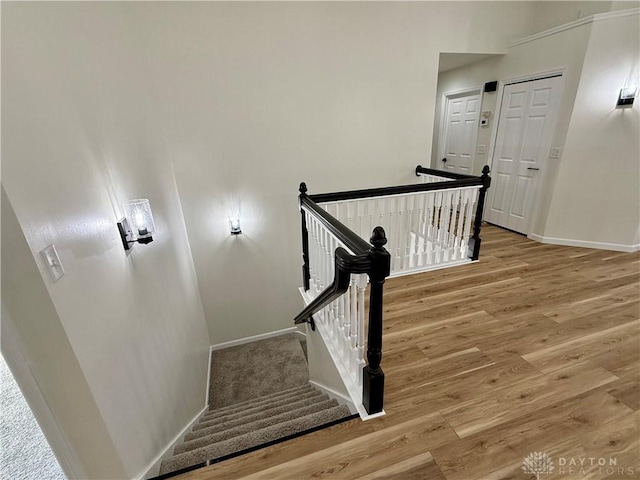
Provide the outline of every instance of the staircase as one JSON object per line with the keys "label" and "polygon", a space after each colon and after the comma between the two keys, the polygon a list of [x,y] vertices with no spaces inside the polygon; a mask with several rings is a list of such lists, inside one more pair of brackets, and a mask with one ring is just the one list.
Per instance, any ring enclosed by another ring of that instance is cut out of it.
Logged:
{"label": "staircase", "polygon": [[180,444],[174,448],[173,455],[162,462],[157,480],[211,464],[353,418],[353,406],[340,405],[309,383],[308,366],[304,350],[306,345],[297,334],[288,334],[212,352],[209,408],[205,411]]}
{"label": "staircase", "polygon": [[303,434],[314,429],[352,416],[350,410],[308,384],[270,395],[205,412],[191,432],[185,436],[184,442],[176,447],[173,456],[163,461],[160,471],[161,475],[186,469],[190,467],[201,467],[203,463],[215,463],[230,456],[246,452],[276,441]]}

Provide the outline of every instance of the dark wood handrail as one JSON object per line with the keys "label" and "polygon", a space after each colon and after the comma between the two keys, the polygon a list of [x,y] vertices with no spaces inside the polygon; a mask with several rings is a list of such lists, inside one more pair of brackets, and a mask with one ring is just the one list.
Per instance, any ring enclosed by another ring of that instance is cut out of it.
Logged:
{"label": "dark wood handrail", "polygon": [[381,197],[395,195],[399,195],[422,192],[434,191],[466,187],[480,186],[484,185],[481,177],[465,176],[464,178],[439,182],[406,185],[365,189],[330,193],[309,195],[309,198],[317,203],[359,199],[364,198]]}
{"label": "dark wood handrail", "polygon": [[349,249],[356,255],[360,255],[365,254],[369,250],[370,246],[366,241],[318,205],[312,196],[306,195],[306,184],[301,183],[300,188],[300,207],[304,207],[312,213],[314,217]]}
{"label": "dark wood handrail", "polygon": [[448,171],[433,169],[417,165],[415,171],[416,176],[419,176],[421,174],[425,174],[447,178],[454,179],[465,179],[474,178],[476,179],[480,177],[471,175],[461,174]]}
{"label": "dark wood handrail", "polygon": [[309,322],[313,330],[315,330],[315,323],[312,316],[325,307],[341,295],[345,293],[349,287],[352,273],[368,273],[371,268],[371,261],[367,254],[355,256],[350,254],[344,248],[338,247],[335,252],[335,272],[333,282],[326,288],[300,313],[294,319],[295,324]]}

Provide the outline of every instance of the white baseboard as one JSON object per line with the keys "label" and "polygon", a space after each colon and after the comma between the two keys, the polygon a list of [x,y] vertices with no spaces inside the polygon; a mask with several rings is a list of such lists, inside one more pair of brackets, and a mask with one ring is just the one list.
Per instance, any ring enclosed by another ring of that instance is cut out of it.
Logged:
{"label": "white baseboard", "polygon": [[183,429],[155,459],[151,463],[145,470],[143,474],[134,478],[143,479],[151,478],[159,475],[160,467],[163,460],[172,456],[173,449],[182,441],[184,437],[200,418],[207,409],[209,405],[210,377],[212,351],[210,347],[209,351],[205,398],[205,403],[203,407]]}
{"label": "white baseboard", "polygon": [[346,405],[350,410],[352,414],[357,414],[358,411],[350,398],[337,391],[319,383],[311,380],[308,382],[323,393],[327,394],[331,398],[337,400],[340,405]]}
{"label": "white baseboard", "polygon": [[158,476],[160,469],[161,462],[166,458],[169,458],[172,454],[173,448],[182,441],[184,437],[198,420],[199,420],[201,416],[208,407],[206,405],[184,428],[156,458],[152,461],[150,466],[148,467],[143,475],[134,477],[140,479],[146,479]]}
{"label": "white baseboard", "polygon": [[303,333],[299,332],[298,328],[294,326],[285,329],[274,331],[252,336],[230,341],[224,342],[210,346],[212,351],[219,350],[231,347],[266,339],[283,335],[291,333],[300,333],[304,335]]}
{"label": "white baseboard", "polygon": [[546,237],[535,234],[529,234],[528,238],[537,241],[541,243],[565,246],[579,247],[596,249],[609,250],[629,253],[639,251],[640,249],[640,244],[632,245],[628,245],[600,242],[596,242],[580,240],[550,237]]}

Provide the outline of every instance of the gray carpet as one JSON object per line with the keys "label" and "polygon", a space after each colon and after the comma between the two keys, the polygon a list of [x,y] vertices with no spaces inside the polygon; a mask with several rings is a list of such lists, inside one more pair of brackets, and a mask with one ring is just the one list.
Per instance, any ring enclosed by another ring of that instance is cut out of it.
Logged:
{"label": "gray carpet", "polygon": [[218,408],[261,397],[308,383],[308,368],[304,352],[297,334],[288,334],[213,352],[211,361],[210,408]]}
{"label": "gray carpet", "polygon": [[205,412],[184,439],[174,450],[174,455],[161,463],[160,476],[171,475],[177,471],[221,459],[294,436],[352,416],[347,406],[339,406],[337,402],[308,384],[308,369],[304,347],[297,334],[289,334],[213,352],[212,356],[209,410]]}

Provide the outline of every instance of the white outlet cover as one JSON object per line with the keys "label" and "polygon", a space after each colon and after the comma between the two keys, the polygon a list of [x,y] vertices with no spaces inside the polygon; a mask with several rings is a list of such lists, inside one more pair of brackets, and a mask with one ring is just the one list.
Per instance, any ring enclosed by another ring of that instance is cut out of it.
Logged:
{"label": "white outlet cover", "polygon": [[59,280],[65,273],[64,269],[61,263],[58,255],[54,245],[53,244],[44,248],[40,253],[44,260],[46,266],[49,271],[53,281],[55,282]]}

